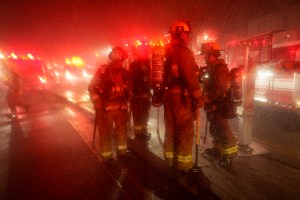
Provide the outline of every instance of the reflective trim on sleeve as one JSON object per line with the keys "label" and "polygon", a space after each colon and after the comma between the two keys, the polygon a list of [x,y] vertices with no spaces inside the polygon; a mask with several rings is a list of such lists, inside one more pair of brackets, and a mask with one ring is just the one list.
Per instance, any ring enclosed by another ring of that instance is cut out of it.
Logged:
{"label": "reflective trim on sleeve", "polygon": [[165,152],[164,155],[165,153],[165,158],[166,158],[170,159],[174,157],[173,152]]}
{"label": "reflective trim on sleeve", "polygon": [[177,155],[177,161],[180,162],[189,163],[187,162],[192,162],[192,155],[184,156]]}
{"label": "reflective trim on sleeve", "polygon": [[234,146],[229,148],[225,148],[223,153],[226,154],[232,154],[237,152],[238,150],[238,149],[237,145]]}

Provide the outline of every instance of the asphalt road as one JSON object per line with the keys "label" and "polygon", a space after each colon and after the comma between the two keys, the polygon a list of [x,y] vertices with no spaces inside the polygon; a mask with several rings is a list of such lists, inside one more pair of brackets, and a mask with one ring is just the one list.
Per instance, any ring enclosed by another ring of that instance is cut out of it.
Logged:
{"label": "asphalt road", "polygon": [[156,171],[145,163],[134,156],[127,160],[118,163],[115,168],[107,168],[101,161],[96,150],[91,148],[91,144],[93,127],[93,120],[84,113],[80,113],[78,110],[56,97],[42,91],[31,91],[26,98],[31,107],[28,113],[20,109],[18,119],[12,120],[5,115],[5,109],[2,109],[0,131],[1,135],[0,194],[0,199],[105,199],[196,199],[196,197],[170,177],[163,175],[158,176]]}
{"label": "asphalt road", "polygon": [[[200,123],[201,144],[200,149],[199,161],[205,178],[195,179],[196,176],[176,180],[187,187],[193,193],[197,193],[201,197],[204,191],[199,191],[200,185],[208,185],[207,183],[202,184],[204,179],[208,179],[209,184],[209,190],[216,194],[220,199],[296,199],[299,194],[299,190],[297,186],[300,180],[299,163],[300,156],[299,152],[299,129],[299,123],[295,117],[289,112],[266,106],[261,107],[257,104],[254,111],[253,122],[252,141],[250,145],[253,151],[249,153],[245,153],[241,151],[238,152],[239,156],[234,161],[233,170],[229,172],[219,167],[217,161],[205,156],[203,153],[204,149],[211,146],[211,138],[208,134],[208,141],[203,145],[205,121],[205,113],[202,112]],[[159,114],[157,108],[152,108],[148,125],[148,131],[152,133],[152,138],[147,146],[136,150],[143,158],[147,153],[143,149],[149,150],[150,154],[158,156],[163,161],[163,155],[162,146],[159,141],[164,139],[163,109],[159,108]],[[77,105],[89,112],[93,113],[92,105],[88,102],[85,103],[78,101],[85,94],[83,84],[80,84],[82,90],[73,88],[74,96],[76,93]],[[231,120],[232,128],[236,137],[239,138],[238,127],[238,118]],[[146,157],[149,161],[151,165],[151,159]],[[134,138],[130,133],[129,138]],[[60,91],[58,93],[64,96]]]}
{"label": "asphalt road", "polygon": [[[20,109],[19,120],[13,122],[6,116],[7,110],[1,108],[0,127],[0,199],[109,199],[193,199],[197,198],[246,199],[296,199],[299,194],[297,187],[299,183],[299,130],[288,113],[271,109],[266,107],[256,107],[253,122],[253,142],[254,152],[260,151],[260,154],[242,155],[239,151],[239,156],[235,159],[233,171],[229,172],[220,168],[215,160],[211,160],[201,153],[199,160],[203,174],[198,179],[197,176],[185,177],[170,173],[170,169],[165,168],[163,172],[152,166],[160,165],[163,160],[162,149],[159,139],[163,140],[163,109],[158,113],[156,108],[151,109],[151,118],[149,122],[149,130],[152,134],[152,139],[144,145],[141,141],[130,140],[129,146],[138,153],[129,162],[119,163],[117,168],[110,170],[102,165],[97,153],[98,147],[92,150],[93,112],[92,106],[87,99],[87,82],[79,82],[77,87],[68,85],[51,88],[65,98],[38,91],[23,94],[23,99],[32,105],[29,114]],[[209,189],[208,196],[200,188],[207,183]],[[204,126],[205,120],[201,120],[201,137],[203,142]],[[210,145],[211,138],[208,138],[207,145],[201,144],[201,149]],[[129,139],[134,137],[129,133]],[[158,129],[161,134],[156,134]],[[232,124],[234,129],[234,119]]]}

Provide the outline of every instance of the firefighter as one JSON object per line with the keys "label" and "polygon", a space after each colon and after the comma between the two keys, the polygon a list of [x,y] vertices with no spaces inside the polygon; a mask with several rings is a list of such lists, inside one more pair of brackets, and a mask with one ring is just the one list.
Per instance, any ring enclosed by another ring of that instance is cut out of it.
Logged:
{"label": "firefighter", "polygon": [[123,66],[124,61],[127,59],[127,53],[122,47],[116,47],[111,50],[109,56],[110,64],[102,66],[98,69],[89,84],[88,89],[91,101],[93,102],[96,113],[97,124],[98,126],[100,138],[100,156],[105,163],[110,165],[115,163],[113,156],[113,148],[112,144],[114,139],[116,147],[115,148],[118,159],[123,159],[131,155],[127,149],[127,131],[128,129],[127,124],[129,119],[128,106],[130,98],[129,77],[129,73]]}
{"label": "firefighter", "polygon": [[21,89],[21,78],[12,65],[6,63],[2,63],[3,67],[2,68],[2,74],[1,78],[4,84],[5,85],[6,85],[8,89],[6,98],[8,106],[10,110],[10,118],[15,119],[17,118],[17,107],[21,107],[28,112],[28,111],[30,107],[28,104],[25,104],[20,101],[20,96],[22,92]]}
{"label": "firefighter", "polygon": [[133,120],[135,137],[149,140],[151,138],[151,134],[147,132],[147,126],[149,118],[149,114],[151,106],[150,100],[151,96],[150,89],[151,89],[150,74],[150,63],[148,51],[148,47],[145,45],[140,45],[134,49],[133,56],[134,54],[135,60],[129,65],[129,71],[131,78],[131,86],[133,94],[130,104],[130,110],[132,114]]}
{"label": "firefighter", "polygon": [[164,83],[166,90],[164,93],[163,100],[165,124],[164,156],[167,163],[178,171],[190,172],[194,165],[192,155],[192,151],[194,135],[193,118],[193,109],[192,102],[195,102],[199,108],[203,106],[203,103],[201,97],[202,93],[197,75],[197,66],[194,59],[193,54],[187,47],[189,40],[189,35],[191,32],[191,25],[186,21],[176,21],[171,24],[169,31],[171,38],[171,42],[166,48],[166,59],[164,68]]}
{"label": "firefighter", "polygon": [[206,111],[206,115],[207,119],[210,123],[209,128],[210,133],[213,138],[213,148],[206,150],[206,153],[215,157],[220,158],[220,161],[231,161],[237,154],[237,147],[236,140],[234,137],[227,118],[228,114],[228,107],[228,102],[226,102],[229,89],[230,89],[230,73],[228,68],[224,60],[219,58],[221,55],[221,51],[220,46],[216,43],[203,43],[201,49],[201,54],[204,56],[207,66],[206,80],[204,82],[204,95],[203,95],[205,104],[203,109]]}

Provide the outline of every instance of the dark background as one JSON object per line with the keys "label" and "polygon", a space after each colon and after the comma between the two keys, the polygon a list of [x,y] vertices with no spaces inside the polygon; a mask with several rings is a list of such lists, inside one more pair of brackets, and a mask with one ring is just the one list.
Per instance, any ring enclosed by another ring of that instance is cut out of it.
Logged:
{"label": "dark background", "polygon": [[72,0],[68,1],[64,0],[1,0],[0,5],[0,49],[22,50],[26,51],[31,50],[49,59],[62,59],[69,55],[91,55],[98,49],[108,45],[119,45],[129,40],[145,36],[151,39],[156,39],[161,37],[166,34],[172,21],[179,19],[186,19],[190,20],[193,28],[193,33],[197,33],[203,30],[209,30],[215,32],[218,38],[222,36],[231,37],[235,37],[238,31],[243,25],[245,21],[276,10],[280,9],[285,6],[290,6],[298,0],[211,0],[115,0],[108,1],[98,0]]}

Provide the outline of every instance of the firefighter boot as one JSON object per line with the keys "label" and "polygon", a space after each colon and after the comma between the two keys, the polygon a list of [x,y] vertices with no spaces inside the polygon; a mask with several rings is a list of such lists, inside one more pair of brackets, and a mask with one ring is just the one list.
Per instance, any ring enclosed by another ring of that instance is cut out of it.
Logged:
{"label": "firefighter boot", "polygon": [[209,148],[205,150],[205,154],[213,158],[217,159],[221,159],[222,157],[221,149],[216,147],[212,147],[214,148]]}
{"label": "firefighter boot", "polygon": [[144,139],[148,141],[151,139],[151,133],[145,132],[137,134],[136,133],[136,137],[139,139]]}
{"label": "firefighter boot", "polygon": [[131,152],[127,150],[127,151],[121,154],[116,155],[118,156],[118,160],[122,162],[126,162],[124,163],[129,162],[132,160],[132,156],[133,157]]}
{"label": "firefighter boot", "polygon": [[221,167],[225,169],[231,170],[232,168],[232,166],[233,158],[230,158],[222,157],[218,162]]}
{"label": "firefighter boot", "polygon": [[151,133],[145,132],[142,134],[143,138],[145,138],[148,142],[151,138]]}
{"label": "firefighter boot", "polygon": [[150,140],[151,138],[151,133],[145,132],[144,134],[147,140]]}
{"label": "firefighter boot", "polygon": [[8,119],[9,118],[12,120],[16,120],[17,119],[17,115],[14,113],[12,113],[8,115]]}
{"label": "firefighter boot", "polygon": [[231,146],[226,146],[223,148],[222,149],[222,157],[219,162],[220,166],[225,167],[231,167],[232,165],[233,157],[234,159],[237,155],[237,145],[229,145]]}
{"label": "firefighter boot", "polygon": [[113,168],[117,165],[116,164],[115,160],[111,157],[110,158],[104,159],[103,158],[103,162],[107,167],[111,168]]}

